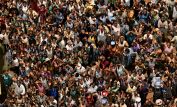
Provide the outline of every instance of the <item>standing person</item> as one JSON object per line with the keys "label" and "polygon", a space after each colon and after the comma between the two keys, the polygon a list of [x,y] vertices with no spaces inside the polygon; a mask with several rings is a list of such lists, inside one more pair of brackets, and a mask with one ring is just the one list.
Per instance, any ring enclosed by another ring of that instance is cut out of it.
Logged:
{"label": "standing person", "polygon": [[21,74],[19,72],[20,69],[19,68],[19,59],[15,56],[13,56],[12,65],[11,70],[14,71],[17,75]]}
{"label": "standing person", "polygon": [[42,4],[39,8],[38,12],[39,14],[39,21],[42,25],[43,24],[46,22],[46,18],[47,10],[45,6],[45,5]]}

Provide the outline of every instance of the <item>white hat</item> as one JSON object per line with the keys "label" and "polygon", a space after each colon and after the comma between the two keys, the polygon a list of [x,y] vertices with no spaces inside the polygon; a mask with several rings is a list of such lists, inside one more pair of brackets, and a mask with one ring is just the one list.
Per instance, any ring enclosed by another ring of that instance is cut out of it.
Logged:
{"label": "white hat", "polygon": [[163,104],[163,101],[161,99],[157,99],[155,102],[155,104],[159,106]]}

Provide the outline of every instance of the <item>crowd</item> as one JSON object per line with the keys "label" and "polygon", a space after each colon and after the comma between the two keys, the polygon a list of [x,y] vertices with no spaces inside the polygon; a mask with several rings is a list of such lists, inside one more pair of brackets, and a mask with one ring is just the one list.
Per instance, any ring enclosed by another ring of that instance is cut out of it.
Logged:
{"label": "crowd", "polygon": [[[8,90],[7,98],[3,104],[9,107],[177,107],[177,2],[174,0],[0,0],[0,42],[5,47],[6,53],[5,58],[11,68],[5,71],[2,75],[7,92]],[[14,72],[13,76],[11,72]]]}

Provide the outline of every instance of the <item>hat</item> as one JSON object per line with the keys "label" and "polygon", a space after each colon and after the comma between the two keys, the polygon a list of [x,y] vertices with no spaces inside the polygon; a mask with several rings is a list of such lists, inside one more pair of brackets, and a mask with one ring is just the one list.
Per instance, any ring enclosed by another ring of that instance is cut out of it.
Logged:
{"label": "hat", "polygon": [[163,103],[164,102],[160,99],[157,99],[155,102],[156,105],[161,106]]}

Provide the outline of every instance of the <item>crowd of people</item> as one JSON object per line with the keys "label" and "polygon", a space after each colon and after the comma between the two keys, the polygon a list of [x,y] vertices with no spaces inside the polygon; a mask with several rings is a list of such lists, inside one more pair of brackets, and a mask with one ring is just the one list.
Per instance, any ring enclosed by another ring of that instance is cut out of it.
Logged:
{"label": "crowd of people", "polygon": [[177,107],[177,2],[174,0],[0,0],[0,42],[5,48],[6,53],[4,57],[10,66],[10,70],[5,70],[2,75],[6,89],[8,93],[4,105],[11,107]]}

